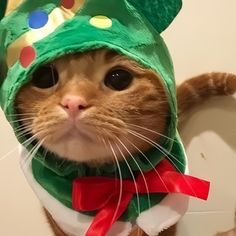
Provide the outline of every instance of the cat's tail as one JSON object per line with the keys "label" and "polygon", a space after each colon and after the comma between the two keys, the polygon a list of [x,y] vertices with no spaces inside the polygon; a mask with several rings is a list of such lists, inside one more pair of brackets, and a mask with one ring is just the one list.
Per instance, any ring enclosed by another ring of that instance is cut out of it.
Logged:
{"label": "cat's tail", "polygon": [[178,112],[179,116],[196,105],[200,104],[209,98],[214,96],[225,95],[233,95],[236,91],[236,75],[228,73],[219,73],[215,72],[213,73],[209,73],[200,75],[187,80],[178,86],[177,90]]}

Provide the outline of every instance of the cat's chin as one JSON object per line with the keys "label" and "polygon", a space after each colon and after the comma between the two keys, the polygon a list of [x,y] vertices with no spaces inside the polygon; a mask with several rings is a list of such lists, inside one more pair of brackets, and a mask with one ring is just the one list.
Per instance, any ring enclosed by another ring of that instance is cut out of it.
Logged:
{"label": "cat's chin", "polygon": [[[100,162],[103,163],[108,161],[107,152],[103,149],[105,148],[91,148],[87,147],[87,149],[85,148],[81,148],[80,146],[76,145],[76,147],[74,146],[73,148],[75,149],[72,151],[67,151],[67,147],[64,148],[55,146],[47,146],[47,150],[48,149],[54,153],[60,158],[65,159],[72,161],[84,163],[96,162]],[[67,146],[71,146],[73,145],[69,145]]]}
{"label": "cat's chin", "polygon": [[103,142],[99,140],[96,141],[89,138],[88,137],[84,138],[79,138],[74,135],[69,136],[69,134],[66,139],[62,138],[56,142],[46,142],[42,145],[46,148],[57,155],[60,158],[78,162],[84,162],[88,163],[93,162],[102,163],[112,161],[111,158],[111,152]]}
{"label": "cat's chin", "polygon": [[[67,140],[62,140],[58,142],[54,143],[45,142],[43,146],[58,156],[58,158],[64,159],[81,163],[86,163],[93,166],[96,165],[101,165],[109,163],[115,163],[118,161],[123,161],[124,159],[131,158],[132,155],[139,153],[136,148],[128,143],[121,139],[121,141],[124,146],[120,145],[117,145],[118,143],[111,140],[106,144],[100,140],[94,140],[78,139],[72,138],[71,140],[68,136]],[[145,152],[151,147],[142,143],[136,143],[137,146]]]}
{"label": "cat's chin", "polygon": [[[128,135],[119,135],[119,137],[113,136],[115,137],[109,136],[103,138],[90,130],[91,131],[85,129],[81,126],[80,130],[74,126],[73,129],[61,130],[55,133],[54,134],[53,139],[46,139],[42,146],[54,153],[60,158],[82,163],[101,165],[105,163],[109,163],[118,161],[123,160],[128,156],[138,153],[140,149],[141,150],[146,151],[151,147],[150,144],[138,138]],[[148,136],[155,141],[156,138]]]}

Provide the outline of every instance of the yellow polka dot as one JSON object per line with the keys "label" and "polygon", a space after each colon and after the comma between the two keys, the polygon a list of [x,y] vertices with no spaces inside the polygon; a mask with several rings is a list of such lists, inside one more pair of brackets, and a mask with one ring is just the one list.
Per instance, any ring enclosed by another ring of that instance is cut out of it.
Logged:
{"label": "yellow polka dot", "polygon": [[98,28],[104,29],[109,28],[112,26],[112,21],[111,19],[107,17],[102,15],[97,15],[99,16],[92,17],[90,20],[90,24]]}

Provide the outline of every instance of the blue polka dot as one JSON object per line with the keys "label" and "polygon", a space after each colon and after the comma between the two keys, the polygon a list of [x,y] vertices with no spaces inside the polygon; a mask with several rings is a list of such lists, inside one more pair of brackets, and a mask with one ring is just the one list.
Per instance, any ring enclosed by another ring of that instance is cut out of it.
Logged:
{"label": "blue polka dot", "polygon": [[30,13],[29,18],[29,27],[33,29],[37,29],[41,28],[47,24],[48,20],[48,14],[45,12],[41,10],[36,10],[38,11],[33,11],[35,12]]}

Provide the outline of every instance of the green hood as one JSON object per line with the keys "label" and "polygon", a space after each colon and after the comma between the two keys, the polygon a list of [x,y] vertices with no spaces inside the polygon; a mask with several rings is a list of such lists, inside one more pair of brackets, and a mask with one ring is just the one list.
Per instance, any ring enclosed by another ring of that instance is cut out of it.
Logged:
{"label": "green hood", "polygon": [[[17,9],[1,20],[0,25],[0,104],[7,118],[12,125],[19,140],[22,144],[26,138],[20,138],[16,131],[19,124],[12,122],[15,111],[14,103],[16,94],[22,86],[30,80],[30,75],[40,64],[48,62],[66,54],[84,51],[106,47],[117,51],[123,54],[158,73],[163,80],[167,93],[171,113],[169,125],[166,135],[171,138],[163,141],[163,147],[178,158],[175,162],[179,167],[180,171],[184,172],[184,165],[178,163],[184,163],[184,151],[177,133],[177,116],[175,83],[172,62],[164,42],[159,33],[168,27],[181,8],[182,0],[98,0],[77,0],[73,1],[59,0],[43,0],[37,1],[25,0]],[[56,176],[57,180],[73,179],[80,168],[82,175],[112,175],[105,170],[111,170],[110,166],[93,170],[84,165],[76,165],[72,163],[65,163],[62,169],[55,164],[54,157],[49,156],[42,161],[42,149],[35,154],[33,161],[33,171],[38,182],[53,195],[59,195],[53,186],[53,181],[49,184],[44,184],[45,179],[51,179]],[[155,149],[148,152],[152,165],[157,165],[163,157],[163,152],[159,152]],[[149,163],[143,162],[141,157],[137,157],[138,162],[145,172],[152,168]],[[163,196],[159,195],[153,198],[153,204],[157,204]],[[138,170],[135,163],[130,163],[134,172]],[[128,170],[124,166],[123,176],[128,177]],[[70,207],[70,203],[59,199],[66,205]],[[70,186],[66,191],[67,196],[70,191]],[[49,174],[50,178],[43,178]]]}

